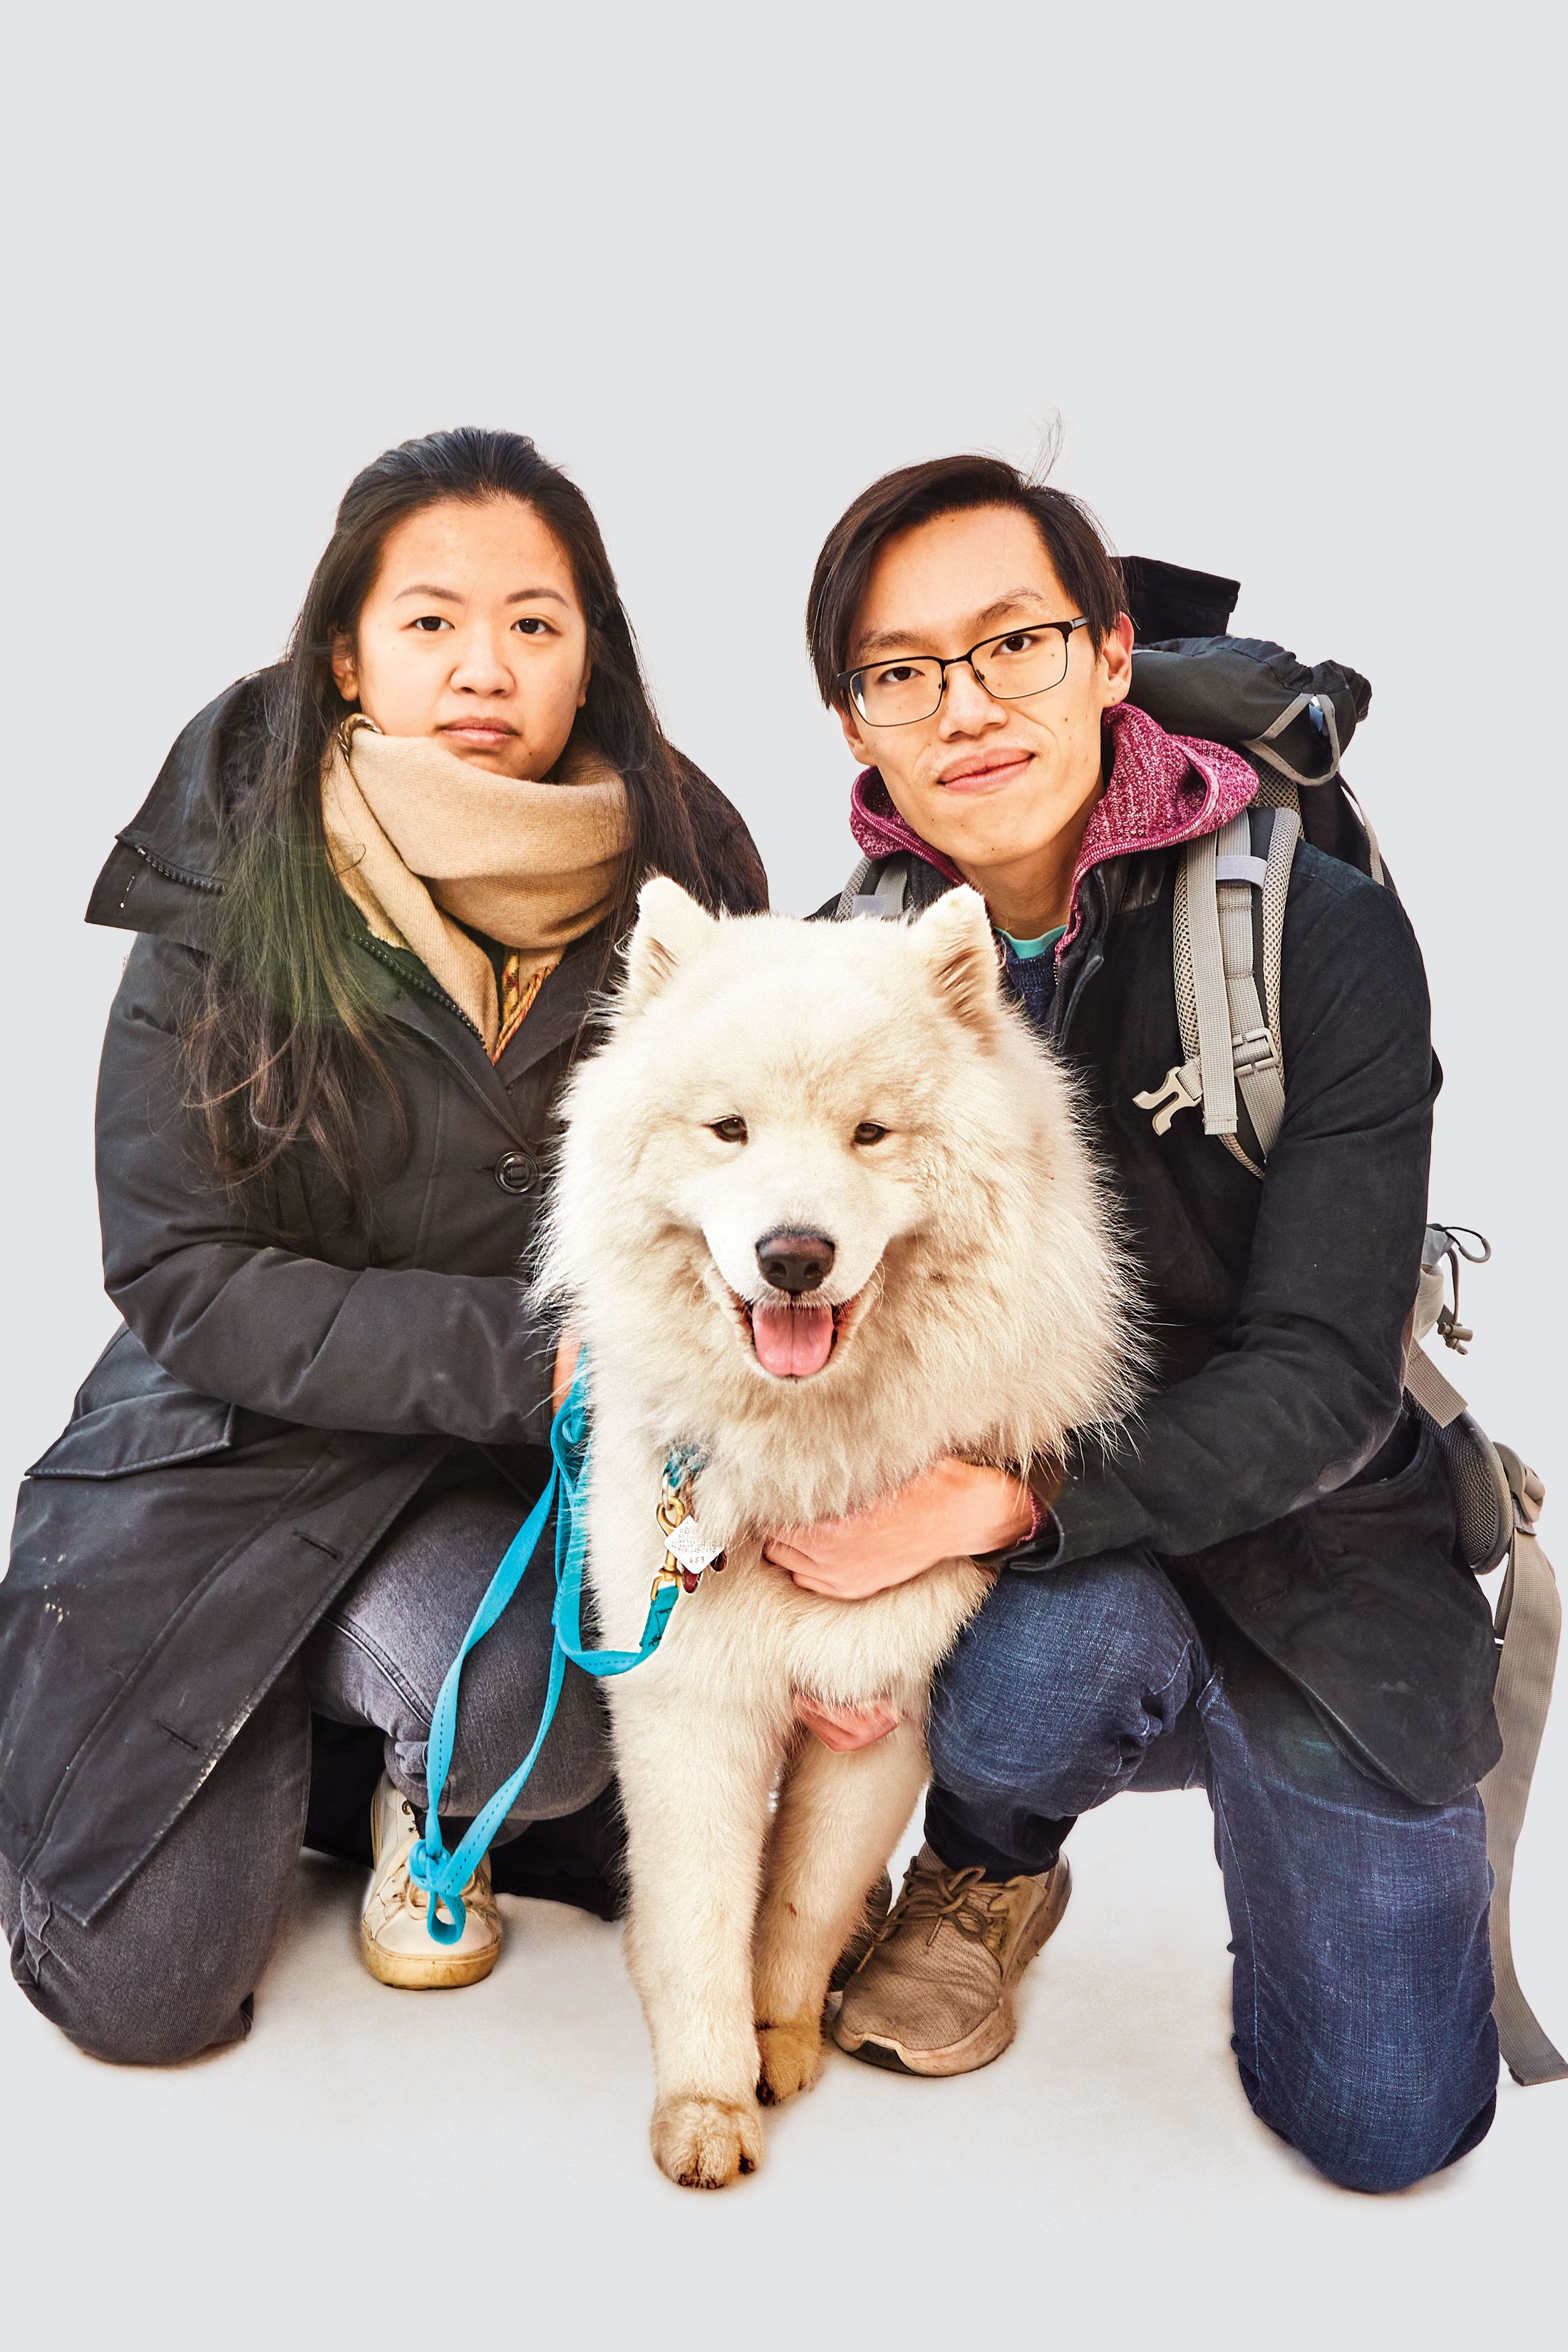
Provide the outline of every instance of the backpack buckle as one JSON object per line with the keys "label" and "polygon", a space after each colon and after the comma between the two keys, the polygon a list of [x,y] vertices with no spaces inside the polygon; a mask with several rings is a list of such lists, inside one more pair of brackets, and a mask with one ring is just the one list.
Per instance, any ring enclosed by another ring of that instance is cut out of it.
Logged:
{"label": "backpack buckle", "polygon": [[1158,1087],[1135,1094],[1131,1099],[1135,1107],[1153,1112],[1153,1132],[1163,1136],[1168,1131],[1176,1114],[1183,1108],[1199,1107],[1202,1099],[1201,1072],[1196,1059],[1173,1067]]}
{"label": "backpack buckle", "polygon": [[1270,1033],[1264,1027],[1236,1035],[1233,1040],[1233,1065],[1237,1076],[1250,1075],[1253,1071],[1278,1065]]}

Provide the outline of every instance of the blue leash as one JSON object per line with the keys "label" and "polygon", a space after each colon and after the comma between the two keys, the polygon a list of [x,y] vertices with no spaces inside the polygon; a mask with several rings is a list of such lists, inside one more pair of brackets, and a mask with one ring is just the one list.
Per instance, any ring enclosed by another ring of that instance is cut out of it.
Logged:
{"label": "blue leash", "polygon": [[[586,1487],[589,1452],[584,1353],[570,1391],[553,1420],[551,1433],[552,1471],[546,1486],[505,1554],[444,1679],[432,1717],[427,1753],[428,1807],[424,1838],[410,1852],[410,1875],[427,1893],[427,1933],[441,1945],[454,1944],[462,1935],[466,1915],[461,1892],[534,1769],[556,1713],[567,1660],[598,1678],[621,1675],[643,1664],[658,1648],[680,1589],[679,1581],[658,1583],[636,1651],[586,1650],[582,1646],[581,1601],[586,1540]],[[557,1498],[552,1651],[539,1727],[525,1758],[474,1819],[455,1852],[448,1853],[442,1839],[438,1808],[451,1762],[462,1667],[467,1657],[504,1612],[534,1556]]]}

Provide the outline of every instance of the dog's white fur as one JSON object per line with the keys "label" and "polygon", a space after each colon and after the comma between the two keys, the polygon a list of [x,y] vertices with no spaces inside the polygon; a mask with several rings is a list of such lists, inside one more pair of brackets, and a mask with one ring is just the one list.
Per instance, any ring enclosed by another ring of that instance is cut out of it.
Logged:
{"label": "dog's white fur", "polygon": [[[956,889],[915,923],[812,924],[773,916],[715,920],[669,880],[646,885],[608,1041],[573,1077],[542,1291],[566,1307],[587,1348],[592,1430],[588,1577],[602,1642],[635,1648],[664,1547],[655,1517],[664,1462],[678,1443],[707,1453],[695,1499],[703,1536],[727,1547],[728,1565],[679,1601],[658,1655],[607,1687],[629,1839],[628,1958],[648,2021],[658,2076],[653,2151],[668,2175],[689,2186],[721,2187],[761,2158],[759,2106],[806,2086],[816,2070],[828,1977],[919,1795],[929,1681],[989,1581],[972,1561],[953,1559],[869,1599],[847,1603],[807,1594],[760,1557],[771,1533],[866,1509],[948,1453],[999,1465],[1057,1454],[1070,1429],[1113,1416],[1127,1402],[1131,1304],[1103,1197],[1082,1139],[1069,1081],[1003,999],[990,926],[977,894]],[[805,1380],[773,1377],[754,1353],[745,1304],[771,1297],[755,1244],[784,1229],[828,1235],[837,1255],[817,1296],[844,1309],[826,1366]],[[844,1756],[798,1733],[795,1695],[856,1706],[892,1697],[905,1721],[878,1744]],[[710,1131],[733,1118],[747,1123],[743,1143]],[[855,1141],[863,1121],[887,1129],[879,1141]]]}

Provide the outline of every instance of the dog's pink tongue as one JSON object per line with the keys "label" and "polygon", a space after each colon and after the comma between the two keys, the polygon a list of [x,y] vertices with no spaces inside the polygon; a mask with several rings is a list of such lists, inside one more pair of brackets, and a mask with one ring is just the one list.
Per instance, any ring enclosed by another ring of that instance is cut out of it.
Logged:
{"label": "dog's pink tongue", "polygon": [[821,1370],[832,1349],[834,1332],[832,1310],[829,1305],[786,1307],[763,1302],[752,1307],[751,1317],[756,1356],[765,1370],[778,1377],[805,1378]]}

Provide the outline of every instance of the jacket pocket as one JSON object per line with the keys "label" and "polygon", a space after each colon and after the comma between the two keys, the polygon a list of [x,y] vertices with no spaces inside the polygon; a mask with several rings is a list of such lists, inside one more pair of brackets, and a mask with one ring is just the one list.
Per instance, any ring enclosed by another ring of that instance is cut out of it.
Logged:
{"label": "jacket pocket", "polygon": [[150,1395],[122,1398],[80,1414],[25,1475],[30,1478],[110,1479],[193,1461],[226,1451],[234,1442],[237,1408],[215,1399],[172,1389]]}
{"label": "jacket pocket", "polygon": [[1428,1567],[1435,1571],[1454,1564],[1457,1532],[1455,1505],[1431,1421],[1420,1414],[1411,1458],[1391,1476],[1344,1486],[1321,1499],[1304,1515],[1331,1570],[1343,1561],[1374,1559],[1388,1566]]}

